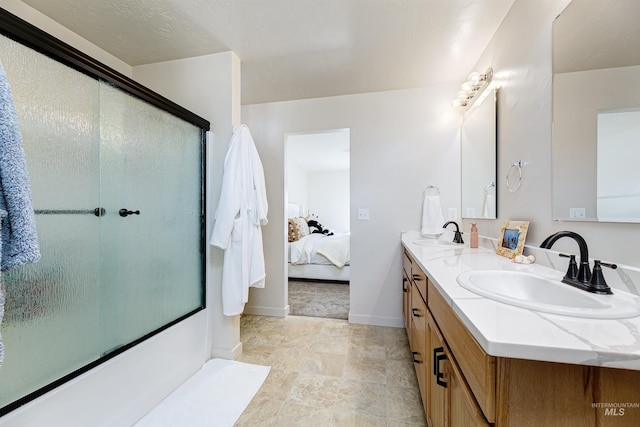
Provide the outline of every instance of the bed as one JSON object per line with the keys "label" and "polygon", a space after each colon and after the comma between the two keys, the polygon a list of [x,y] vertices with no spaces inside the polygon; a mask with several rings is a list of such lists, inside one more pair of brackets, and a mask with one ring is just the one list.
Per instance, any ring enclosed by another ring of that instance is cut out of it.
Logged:
{"label": "bed", "polygon": [[[322,227],[318,228],[309,218],[298,217],[289,219],[288,268],[288,278],[293,279],[298,279],[347,282],[350,280],[350,233],[334,233]],[[308,223],[313,224],[310,228]]]}

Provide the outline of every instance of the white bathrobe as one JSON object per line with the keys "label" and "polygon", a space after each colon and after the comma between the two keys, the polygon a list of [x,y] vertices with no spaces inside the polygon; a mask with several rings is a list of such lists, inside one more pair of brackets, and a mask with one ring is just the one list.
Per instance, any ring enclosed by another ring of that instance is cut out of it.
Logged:
{"label": "white bathrobe", "polygon": [[223,313],[227,316],[233,316],[241,314],[248,299],[249,287],[265,287],[265,268],[261,226],[267,224],[267,212],[268,208],[263,167],[253,140],[246,124],[234,127],[233,135],[225,159],[221,192],[210,244],[225,250],[223,265],[222,292]]}

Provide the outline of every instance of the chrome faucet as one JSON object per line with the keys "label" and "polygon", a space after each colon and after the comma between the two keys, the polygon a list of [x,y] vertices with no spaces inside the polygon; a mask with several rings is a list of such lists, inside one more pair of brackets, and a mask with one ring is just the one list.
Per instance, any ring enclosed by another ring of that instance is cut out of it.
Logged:
{"label": "chrome faucet", "polygon": [[456,230],[454,233],[454,237],[453,242],[462,244],[464,242],[462,238],[462,234],[460,231],[458,224],[454,221],[447,221],[443,226],[443,228],[445,228],[450,224],[454,224],[456,228]]}
{"label": "chrome faucet", "polygon": [[611,294],[613,293],[605,281],[601,266],[606,266],[616,270],[617,265],[600,261],[601,260],[594,260],[594,268],[593,275],[590,269],[587,244],[583,237],[574,232],[568,231],[560,231],[548,236],[541,244],[539,248],[550,249],[557,240],[564,237],[569,237],[575,240],[579,246],[580,256],[580,265],[578,266],[575,259],[575,255],[563,254],[559,256],[570,258],[569,265],[567,272],[563,278],[562,282],[586,291],[598,294]]}

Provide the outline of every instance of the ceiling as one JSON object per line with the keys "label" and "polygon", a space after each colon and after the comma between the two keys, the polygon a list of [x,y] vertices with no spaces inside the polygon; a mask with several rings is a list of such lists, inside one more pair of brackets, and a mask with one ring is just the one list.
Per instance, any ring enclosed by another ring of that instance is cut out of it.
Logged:
{"label": "ceiling", "polygon": [[288,167],[294,167],[309,172],[346,171],[350,170],[350,133],[348,129],[336,129],[338,130],[300,134],[291,134],[287,136],[287,163]]}
{"label": "ceiling", "polygon": [[249,104],[401,89],[463,81],[515,0],[135,0],[21,0],[25,3],[132,66],[233,50],[242,63],[242,104]]}

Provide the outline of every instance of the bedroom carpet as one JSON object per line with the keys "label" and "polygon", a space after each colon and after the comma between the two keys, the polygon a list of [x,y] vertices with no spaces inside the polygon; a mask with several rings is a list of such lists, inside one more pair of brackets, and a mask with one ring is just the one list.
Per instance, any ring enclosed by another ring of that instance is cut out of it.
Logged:
{"label": "bedroom carpet", "polygon": [[339,319],[348,319],[349,307],[349,285],[340,283],[315,282],[290,280],[288,283],[288,296],[291,315]]}

